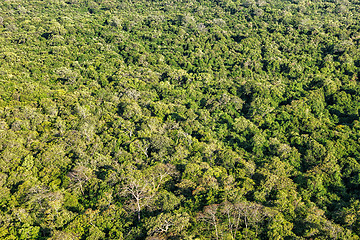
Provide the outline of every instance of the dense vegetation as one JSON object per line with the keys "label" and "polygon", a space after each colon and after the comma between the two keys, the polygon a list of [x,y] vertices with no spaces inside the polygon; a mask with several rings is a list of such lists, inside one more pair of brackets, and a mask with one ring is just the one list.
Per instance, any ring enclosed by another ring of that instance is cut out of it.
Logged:
{"label": "dense vegetation", "polygon": [[2,0],[0,4],[0,239],[360,239],[360,124],[359,119],[360,97],[360,0],[214,0],[154,1],[138,0]]}

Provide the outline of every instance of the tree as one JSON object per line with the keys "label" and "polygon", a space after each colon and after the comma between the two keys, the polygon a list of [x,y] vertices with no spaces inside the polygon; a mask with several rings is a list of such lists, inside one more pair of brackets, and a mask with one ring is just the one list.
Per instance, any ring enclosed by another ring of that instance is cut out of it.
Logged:
{"label": "tree", "polygon": [[217,240],[219,239],[220,234],[218,224],[219,226],[219,221],[217,215],[217,213],[219,206],[218,204],[213,204],[205,207],[203,212],[198,215],[198,219],[208,224],[214,228],[215,232],[215,236]]}
{"label": "tree", "polygon": [[185,236],[185,233],[186,229],[190,224],[190,216],[186,213],[177,212],[173,213],[161,213],[157,216],[156,217],[152,217],[146,221],[146,227],[149,231],[147,232],[149,236],[165,236],[172,237],[181,236]]}
{"label": "tree", "polygon": [[75,188],[79,187],[79,188],[81,192],[83,196],[84,194],[84,185],[93,177],[93,173],[92,170],[82,165],[77,165],[73,170],[68,173],[68,176],[73,183],[72,187]]}
{"label": "tree", "polygon": [[143,171],[138,170],[132,165],[125,166],[121,175],[121,181],[122,179],[120,194],[122,196],[129,196],[131,200],[130,201],[130,205],[128,206],[130,209],[134,209],[137,214],[138,221],[142,220],[141,219],[141,213],[142,209],[146,207],[150,207],[155,199],[156,195],[159,191],[163,184],[168,181],[175,172],[173,165],[158,164]]}

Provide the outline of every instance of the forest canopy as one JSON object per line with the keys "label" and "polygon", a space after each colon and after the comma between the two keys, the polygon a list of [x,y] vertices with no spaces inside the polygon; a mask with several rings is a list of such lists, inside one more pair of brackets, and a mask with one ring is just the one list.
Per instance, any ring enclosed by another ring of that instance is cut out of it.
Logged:
{"label": "forest canopy", "polygon": [[198,0],[162,1],[131,0],[5,0],[0,2],[0,239],[273,239],[360,239],[360,124],[359,119],[360,97],[360,0],[354,0]]}

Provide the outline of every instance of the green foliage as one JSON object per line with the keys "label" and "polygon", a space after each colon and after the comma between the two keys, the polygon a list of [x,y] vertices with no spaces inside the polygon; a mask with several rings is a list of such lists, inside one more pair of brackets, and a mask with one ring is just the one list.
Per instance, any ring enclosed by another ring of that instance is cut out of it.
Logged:
{"label": "green foliage", "polygon": [[360,100],[359,1],[353,1],[199,1],[131,1],[96,0],[92,1],[64,0],[35,1],[14,0],[0,2],[0,239],[360,239],[359,189],[360,185],[359,104]]}

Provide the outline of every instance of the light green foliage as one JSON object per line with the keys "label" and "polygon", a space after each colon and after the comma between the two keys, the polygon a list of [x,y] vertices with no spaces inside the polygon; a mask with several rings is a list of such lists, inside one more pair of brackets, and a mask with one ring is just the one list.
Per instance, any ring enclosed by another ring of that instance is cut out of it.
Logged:
{"label": "light green foliage", "polygon": [[360,97],[359,1],[289,1],[285,0],[253,1],[173,1],[57,0],[39,1],[9,0],[0,2],[0,239],[230,239],[358,239],[360,235],[359,214],[360,160],[359,121]]}

